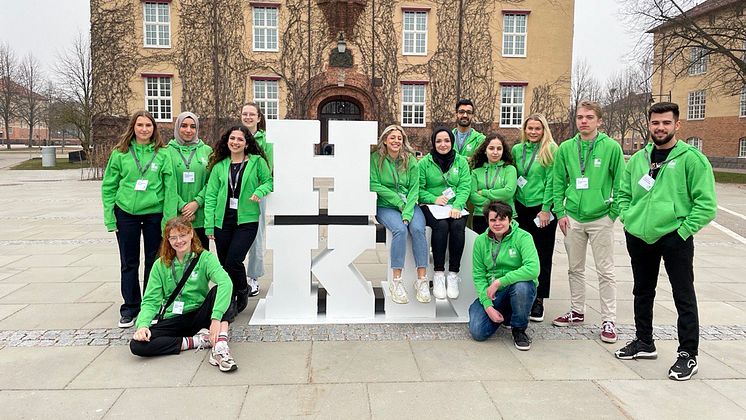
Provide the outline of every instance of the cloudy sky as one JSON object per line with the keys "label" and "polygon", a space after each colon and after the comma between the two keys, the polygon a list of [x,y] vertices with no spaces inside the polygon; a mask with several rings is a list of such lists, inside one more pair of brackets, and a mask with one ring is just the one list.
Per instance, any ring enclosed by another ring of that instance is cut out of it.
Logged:
{"label": "cloudy sky", "polygon": [[[8,42],[19,57],[31,52],[39,59],[45,69],[49,70],[59,52],[65,49],[80,31],[86,33],[89,29],[89,0],[0,0],[0,42]],[[585,58],[589,63],[596,77],[603,82],[611,75],[624,69],[629,59],[628,54],[640,39],[639,35],[628,32],[619,13],[617,0],[576,0],[573,59]]]}

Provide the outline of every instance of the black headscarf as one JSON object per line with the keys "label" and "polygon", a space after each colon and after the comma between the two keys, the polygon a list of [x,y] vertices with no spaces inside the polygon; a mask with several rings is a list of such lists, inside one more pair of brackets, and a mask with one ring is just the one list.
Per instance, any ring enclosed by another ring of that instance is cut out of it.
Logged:
{"label": "black headscarf", "polygon": [[[455,139],[453,133],[448,129],[444,127],[438,127],[433,132],[431,136],[431,142],[432,148],[430,153],[434,162],[438,165],[443,173],[446,173],[452,165],[455,159],[456,153],[454,147],[453,148]],[[436,149],[435,145],[436,135],[441,132],[446,132],[450,139],[452,147],[448,153],[444,154],[440,154]]]}

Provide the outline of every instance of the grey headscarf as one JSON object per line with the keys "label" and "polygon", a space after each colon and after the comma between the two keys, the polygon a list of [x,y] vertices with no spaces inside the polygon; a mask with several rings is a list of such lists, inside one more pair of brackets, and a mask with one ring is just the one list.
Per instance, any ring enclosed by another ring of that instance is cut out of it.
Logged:
{"label": "grey headscarf", "polygon": [[[177,116],[176,122],[174,126],[174,138],[182,145],[193,145],[199,143],[199,120],[197,116],[193,113],[189,112],[183,112]],[[180,137],[179,129],[181,125],[186,118],[190,118],[194,121],[196,128],[194,137],[191,141],[187,142]]]}

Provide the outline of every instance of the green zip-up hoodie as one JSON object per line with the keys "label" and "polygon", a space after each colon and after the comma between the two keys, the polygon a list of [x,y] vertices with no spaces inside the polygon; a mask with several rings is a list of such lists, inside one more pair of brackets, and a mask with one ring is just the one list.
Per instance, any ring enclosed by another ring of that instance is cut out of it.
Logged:
{"label": "green zip-up hoodie", "polygon": [[[541,205],[542,211],[550,211],[554,199],[553,192],[553,173],[554,161],[548,166],[543,166],[539,160],[538,151],[534,162],[533,162],[528,173],[526,175],[526,169],[535,150],[539,148],[539,143],[523,142],[515,145],[512,150],[513,159],[516,164],[518,176],[523,176],[527,183],[522,188],[518,187],[516,192],[515,199],[526,207],[532,207]],[[550,143],[550,147],[553,153],[556,153],[557,147],[554,143]],[[526,158],[525,162],[522,161],[524,147],[526,150]]]}
{"label": "green zip-up hoodie", "polygon": [[699,231],[716,216],[717,208],[713,170],[707,158],[694,147],[679,140],[669,154],[667,161],[659,170],[652,188],[648,192],[638,183],[644,175],[648,174],[654,146],[650,143],[631,157],[624,171],[619,192],[620,219],[623,223],[626,231],[650,244],[654,243],[663,236],[676,230],[684,241]]}
{"label": "green zip-up hoodie", "polygon": [[[240,195],[238,199],[237,220],[238,224],[257,222],[260,216],[259,204],[250,199],[254,194],[261,198],[271,192],[273,187],[273,179],[266,161],[261,156],[249,154],[241,181]],[[228,196],[229,175],[231,159],[228,157],[215,164],[210,174],[205,200],[205,235],[213,235],[215,227],[222,228]]]}
{"label": "green zip-up hoodie", "polygon": [[470,171],[467,159],[460,155],[456,154],[453,164],[446,174],[443,173],[438,165],[432,160],[432,156],[428,154],[420,160],[418,164],[419,168],[419,204],[434,204],[437,198],[442,195],[444,190],[451,186],[456,195],[447,202],[457,210],[463,210],[468,199],[471,189],[471,180]]}
{"label": "green zip-up hoodie", "polygon": [[[129,214],[138,215],[163,213],[162,228],[170,218],[177,215],[177,204],[178,200],[172,165],[167,146],[160,148],[155,158],[146,170],[145,166],[153,159],[154,149],[153,143],[139,146],[133,138],[130,144],[146,173],[142,176],[129,150],[123,153],[116,149],[112,151],[103,178],[101,190],[105,225],[108,231],[117,230],[114,209],[115,205]],[[142,191],[135,191],[136,182],[141,178],[148,181],[146,189]]]}
{"label": "green zip-up hoodie", "polygon": [[268,160],[268,164],[271,171],[273,167],[273,143],[267,143],[266,138],[266,134],[264,130],[258,130],[254,135],[255,139],[264,152]]}
{"label": "green zip-up hoodie", "polygon": [[576,190],[576,179],[581,177],[581,173],[577,147],[581,143],[581,153],[585,162],[590,141],[580,141],[580,133],[561,144],[555,156],[553,184],[554,204],[555,213],[559,219],[567,215],[580,222],[588,222],[596,220],[608,215],[613,221],[619,216],[618,201],[618,190],[624,167],[623,153],[620,144],[603,133],[599,132],[593,148],[592,153],[586,164],[585,176],[588,180],[588,189]]}
{"label": "green zip-up hoodie", "polygon": [[[494,280],[500,280],[500,291],[513,284],[524,281],[532,281],[538,288],[539,262],[538,254],[532,236],[527,232],[519,227],[516,221],[512,219],[510,231],[501,241],[497,241],[488,235],[492,232],[489,229],[475,239],[473,251],[473,279],[480,302],[485,309],[494,305],[487,295],[487,289]],[[493,263],[492,254],[498,246],[497,264]]]}
{"label": "green zip-up hoodie", "polygon": [[457,133],[458,129],[454,128],[452,132],[454,136],[454,144],[453,146],[457,153],[467,158],[471,157],[484,140],[486,137],[485,135],[472,128],[468,136],[459,150],[456,139],[459,137]]}
{"label": "green zip-up hoodie", "polygon": [[[210,281],[218,286],[215,302],[212,311],[211,319],[221,320],[228,308],[231,300],[233,287],[231,279],[222,267],[217,257],[207,250],[203,250],[195,267],[176,300],[184,302],[183,315],[198,310],[204,301],[210,289]],[[166,266],[159,257],[155,262],[151,270],[147,286],[141,304],[141,309],[136,321],[136,328],[150,327],[153,320],[172,293],[181,279],[189,259],[185,257],[184,262],[180,262],[175,257],[172,262],[177,278],[174,277],[170,266]],[[179,315],[173,313],[173,303],[164,311],[164,319],[172,318]]]}
{"label": "green zip-up hoodie", "polygon": [[[168,153],[171,158],[177,190],[178,197],[177,198],[178,202],[177,207],[180,211],[188,202],[195,201],[198,203],[199,207],[195,214],[195,218],[192,222],[193,228],[200,228],[204,226],[204,210],[205,196],[207,188],[207,181],[209,177],[209,173],[206,169],[210,154],[212,153],[212,148],[204,143],[200,138],[196,144],[188,145],[181,145],[175,138],[169,142]],[[194,183],[185,183],[183,174],[185,172],[194,172]],[[190,162],[189,169],[186,168],[185,160],[189,161],[189,157],[194,151],[194,155]]]}
{"label": "green zip-up hoodie", "polygon": [[[511,165],[507,165],[501,160],[494,164],[486,163],[481,168],[475,168],[472,172],[472,176],[470,200],[473,204],[477,215],[481,215],[481,210],[485,204],[495,200],[500,200],[505,202],[510,205],[515,213],[513,198],[516,188],[516,168]],[[487,189],[487,182],[492,182],[498,170],[496,181],[492,188]]]}
{"label": "green zip-up hoodie", "polygon": [[372,152],[370,159],[370,191],[377,193],[377,207],[397,209],[402,213],[402,220],[411,222],[419,194],[419,176],[417,160],[415,156],[410,154],[407,159],[408,167],[403,169],[401,159],[393,160],[388,154],[384,157],[379,169],[379,159],[381,155],[377,152]]}

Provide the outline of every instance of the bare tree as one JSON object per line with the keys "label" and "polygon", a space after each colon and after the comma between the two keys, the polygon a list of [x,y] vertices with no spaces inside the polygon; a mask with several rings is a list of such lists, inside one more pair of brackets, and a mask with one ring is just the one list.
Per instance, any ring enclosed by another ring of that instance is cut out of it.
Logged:
{"label": "bare tree", "polygon": [[600,102],[602,98],[602,91],[601,84],[592,74],[590,66],[585,59],[581,59],[574,66],[570,92],[571,98],[570,108],[568,117],[570,125],[569,133],[575,133],[577,129],[575,118],[578,103],[583,100],[588,100]]}
{"label": "bare tree", "polygon": [[15,80],[17,76],[17,65],[14,53],[9,44],[3,43],[0,46],[0,118],[3,122],[7,149],[11,148],[9,139],[10,135],[10,122],[16,115],[16,96],[17,92]]}
{"label": "bare tree", "polygon": [[34,129],[41,121],[41,109],[44,105],[46,99],[37,92],[43,88],[44,79],[41,71],[39,62],[30,52],[21,62],[19,68],[19,83],[22,87],[22,91],[19,97],[19,116],[29,126],[28,143],[28,148],[32,147]]}
{"label": "bare tree", "polygon": [[62,125],[73,125],[77,130],[83,150],[87,151],[91,143],[94,108],[92,86],[93,88],[92,66],[89,39],[80,33],[71,46],[59,56],[54,70],[59,80],[59,99],[56,103],[58,122]]}

